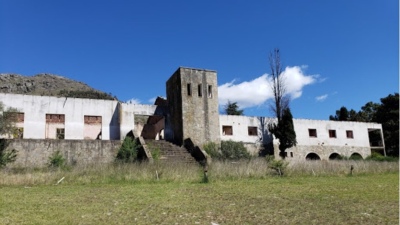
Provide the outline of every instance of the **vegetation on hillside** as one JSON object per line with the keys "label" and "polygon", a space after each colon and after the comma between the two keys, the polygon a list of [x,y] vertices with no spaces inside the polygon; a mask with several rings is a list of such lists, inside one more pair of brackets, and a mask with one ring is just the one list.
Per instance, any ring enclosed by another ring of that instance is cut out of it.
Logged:
{"label": "vegetation on hillside", "polygon": [[60,96],[74,98],[81,98],[98,99],[111,100],[115,100],[117,99],[115,95],[114,97],[110,94],[112,93],[107,93],[95,91],[94,90],[86,91],[79,91],[81,90],[74,91],[62,90],[58,92],[57,96]]}

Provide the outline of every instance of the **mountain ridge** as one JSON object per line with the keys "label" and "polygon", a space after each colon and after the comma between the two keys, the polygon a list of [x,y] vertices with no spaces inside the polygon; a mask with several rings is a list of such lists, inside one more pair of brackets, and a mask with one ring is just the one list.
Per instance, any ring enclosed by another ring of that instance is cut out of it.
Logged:
{"label": "mountain ridge", "polygon": [[103,99],[112,100],[116,100],[115,96],[113,97],[110,93],[106,93],[102,91],[93,88],[86,84],[82,82],[70,79],[66,77],[54,74],[48,73],[41,73],[31,76],[25,76],[20,74],[12,73],[0,73],[0,93],[6,93],[47,96],[67,97],[86,98]]}

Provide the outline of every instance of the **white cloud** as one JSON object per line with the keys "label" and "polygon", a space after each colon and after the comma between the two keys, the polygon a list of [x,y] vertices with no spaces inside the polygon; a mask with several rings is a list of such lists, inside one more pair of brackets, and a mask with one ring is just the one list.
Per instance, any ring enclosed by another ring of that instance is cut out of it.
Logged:
{"label": "white cloud", "polygon": [[315,97],[316,101],[321,102],[326,100],[328,96],[328,94],[324,94],[326,95],[317,96],[316,99]]}
{"label": "white cloud", "polygon": [[[268,100],[273,98],[273,94],[271,90],[271,86],[272,78],[267,73],[261,76],[250,81],[246,81],[236,84],[235,83],[235,79],[231,82],[220,85],[218,88],[219,101],[220,105],[225,105],[229,101],[233,102],[237,102],[241,108],[246,108],[250,107],[259,106],[266,102]],[[302,95],[302,91],[305,86],[313,83],[317,81],[317,75],[308,75],[304,74],[303,69],[306,69],[306,66],[295,66],[293,67],[286,67],[282,74],[283,77],[286,84],[286,91],[292,99],[298,98]]]}
{"label": "white cloud", "polygon": [[148,102],[152,104],[154,104],[156,99],[158,98],[156,97],[154,97],[148,100]]}
{"label": "white cloud", "polygon": [[135,98],[133,98],[131,99],[126,101],[127,103],[132,104],[140,104],[140,100]]}

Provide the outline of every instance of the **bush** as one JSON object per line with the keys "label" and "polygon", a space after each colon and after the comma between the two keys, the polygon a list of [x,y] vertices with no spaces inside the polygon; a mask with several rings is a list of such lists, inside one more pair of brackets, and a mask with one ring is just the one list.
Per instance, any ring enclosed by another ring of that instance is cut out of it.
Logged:
{"label": "bush", "polygon": [[123,162],[127,163],[136,161],[139,147],[141,146],[137,144],[134,138],[127,136],[124,140],[121,146],[118,151],[116,158],[117,161]]}
{"label": "bush", "polygon": [[209,142],[203,145],[204,152],[205,151],[211,158],[221,158],[221,154],[219,150],[219,146],[215,143],[213,142]]}
{"label": "bush", "polygon": [[0,139],[0,168],[7,166],[5,165],[7,164],[15,161],[17,156],[17,151],[14,149],[6,151],[8,144],[7,140],[3,139]]}
{"label": "bush", "polygon": [[60,151],[55,151],[49,158],[49,167],[57,168],[61,168],[65,166],[65,161],[66,161],[62,154],[61,155]]}
{"label": "bush", "polygon": [[273,159],[269,161],[269,163],[268,167],[271,169],[275,170],[279,175],[279,176],[283,176],[284,174],[284,172],[287,166],[288,166],[288,162],[287,162],[283,160],[277,160]]}
{"label": "bush", "polygon": [[149,147],[153,160],[157,160],[156,161],[160,159],[161,151],[159,147],[155,146],[149,146]]}
{"label": "bush", "polygon": [[393,157],[384,156],[376,152],[372,152],[372,154],[366,158],[366,160],[377,161],[383,161],[392,162],[397,161],[400,159]]}
{"label": "bush", "polygon": [[222,141],[221,144],[221,158],[224,159],[231,159],[235,160],[238,159],[247,159],[251,158],[251,157],[247,150],[244,146],[242,142],[235,142],[230,140],[228,141]]}

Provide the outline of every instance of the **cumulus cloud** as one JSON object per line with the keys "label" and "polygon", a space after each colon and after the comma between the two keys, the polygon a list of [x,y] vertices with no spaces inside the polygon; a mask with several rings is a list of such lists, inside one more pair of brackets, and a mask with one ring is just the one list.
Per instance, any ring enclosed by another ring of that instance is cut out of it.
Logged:
{"label": "cumulus cloud", "polygon": [[126,101],[127,103],[132,104],[140,104],[141,103],[139,99],[133,98],[131,99]]}
{"label": "cumulus cloud", "polygon": [[[247,108],[261,105],[268,100],[273,98],[273,94],[271,90],[272,76],[265,74],[250,81],[246,81],[239,83],[235,83],[235,79],[231,82],[220,85],[218,88],[219,101],[220,105],[225,105],[228,101],[235,102],[242,108]],[[306,69],[306,66],[295,66],[293,67],[286,67],[282,73],[282,77],[286,85],[286,92],[293,99],[298,98],[302,95],[302,91],[304,87],[317,81],[319,75],[306,75],[303,70]]]}
{"label": "cumulus cloud", "polygon": [[326,100],[328,96],[328,94],[324,94],[326,95],[317,96],[316,99],[315,97],[316,101],[321,102]]}

